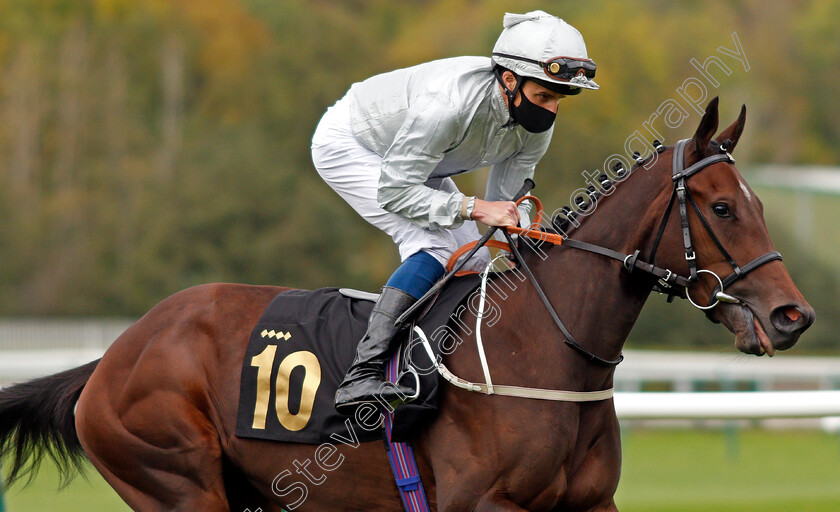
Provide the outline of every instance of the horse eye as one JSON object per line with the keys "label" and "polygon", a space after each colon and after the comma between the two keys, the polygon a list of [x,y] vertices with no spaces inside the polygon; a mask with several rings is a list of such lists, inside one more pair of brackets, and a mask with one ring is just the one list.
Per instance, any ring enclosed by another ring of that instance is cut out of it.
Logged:
{"label": "horse eye", "polygon": [[731,217],[731,213],[729,207],[726,203],[717,203],[713,205],[713,210],[716,215],[722,218],[726,218]]}

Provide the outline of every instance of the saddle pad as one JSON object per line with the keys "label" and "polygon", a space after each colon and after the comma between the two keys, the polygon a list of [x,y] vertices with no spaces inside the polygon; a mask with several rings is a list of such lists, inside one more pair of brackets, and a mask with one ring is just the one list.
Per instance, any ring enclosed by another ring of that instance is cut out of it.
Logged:
{"label": "saddle pad", "polygon": [[[252,331],[242,367],[236,436],[304,443],[321,443],[334,433],[346,434],[343,416],[338,415],[334,408],[334,393],[354,358],[356,343],[364,334],[368,317],[373,306],[371,301],[346,299],[334,287],[315,290],[291,290],[283,292],[273,299]],[[368,434],[367,440],[378,438],[378,433],[358,432],[360,436]]]}
{"label": "saddle pad", "polygon": [[[356,346],[366,330],[368,318],[374,303],[368,300],[345,297],[335,287],[315,290],[290,290],[279,293],[271,302],[252,331],[242,366],[236,436],[299,443],[319,444],[340,438],[363,442],[382,439],[381,413],[362,419],[339,415],[334,408],[334,394],[354,358]],[[415,402],[398,407],[397,411],[406,410],[404,415],[395,415],[395,426],[399,425],[400,417],[411,424],[395,429],[408,435],[424,421],[433,416],[437,403],[438,374],[426,372],[421,378],[421,398]],[[418,323],[426,329],[433,329],[447,322],[449,315],[468,294],[478,286],[478,278],[471,277],[454,279],[435,301],[432,310]],[[417,355],[419,361],[428,367],[428,356]],[[408,353],[422,354],[415,350]]]}

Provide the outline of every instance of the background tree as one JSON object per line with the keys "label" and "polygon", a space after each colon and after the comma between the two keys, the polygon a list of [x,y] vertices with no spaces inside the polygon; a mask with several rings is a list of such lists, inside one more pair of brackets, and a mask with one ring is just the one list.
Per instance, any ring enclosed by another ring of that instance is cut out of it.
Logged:
{"label": "background tree", "polygon": [[[582,170],[600,169],[607,155],[624,151],[625,141],[690,77],[699,76],[690,59],[702,62],[738,37],[750,62],[748,71],[730,59],[732,72],[708,93],[722,96],[722,119],[734,119],[742,102],[749,106],[747,132],[737,150],[740,168],[759,163],[838,164],[839,106],[835,91],[840,85],[840,34],[833,25],[840,15],[838,3],[825,0],[768,3],[757,0],[688,2],[595,0],[590,2],[470,0],[389,1],[267,0],[0,0],[0,255],[0,315],[140,315],[165,296],[192,285],[213,281],[272,283],[308,288],[336,285],[378,289],[397,264],[397,252],[385,235],[365,223],[319,179],[310,160],[309,141],[321,114],[356,81],[387,70],[454,55],[488,55],[499,32],[504,11],[541,8],[565,18],[585,34],[590,55],[598,62],[601,90],[563,101],[554,140],[538,171],[537,192],[552,210],[568,203],[571,192],[583,185]],[[812,255],[807,246],[792,243],[794,227],[768,212],[771,232],[820,318],[803,348],[835,349],[838,264]],[[655,298],[630,343],[713,344],[721,333],[685,305],[663,307]],[[693,112],[679,129],[662,129],[666,144],[690,135],[700,116]],[[458,178],[464,191],[482,194],[486,172]],[[816,228],[823,242],[840,243],[837,227],[823,221]],[[782,196],[767,209],[787,209]]]}

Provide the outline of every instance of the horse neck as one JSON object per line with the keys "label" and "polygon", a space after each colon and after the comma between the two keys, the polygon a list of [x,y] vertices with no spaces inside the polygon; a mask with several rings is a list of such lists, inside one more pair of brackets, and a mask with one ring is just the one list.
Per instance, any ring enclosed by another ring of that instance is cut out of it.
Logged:
{"label": "horse neck", "polygon": [[[538,250],[529,252],[525,259],[560,317],[572,335],[590,352],[602,358],[611,360],[617,358],[651,290],[651,281],[641,276],[631,276],[614,260],[595,254],[571,248],[552,247],[540,255]],[[572,237],[631,255],[638,248],[644,256],[652,244],[659,220],[669,196],[663,185],[669,181],[660,165],[648,170],[640,168],[624,182],[617,185],[613,194],[601,198],[590,218],[585,219],[579,228],[572,233]],[[612,378],[612,368],[594,365],[570,349],[567,359],[576,358],[576,364],[593,377],[590,384],[597,386],[599,378]],[[541,306],[539,299],[531,298],[532,309]],[[549,330],[553,330],[556,337],[562,336],[552,321]]]}

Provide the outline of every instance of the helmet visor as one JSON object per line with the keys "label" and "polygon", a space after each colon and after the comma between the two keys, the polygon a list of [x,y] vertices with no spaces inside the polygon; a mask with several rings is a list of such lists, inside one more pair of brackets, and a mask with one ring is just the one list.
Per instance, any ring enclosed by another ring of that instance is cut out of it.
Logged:
{"label": "helmet visor", "polygon": [[529,77],[524,77],[524,79],[530,80],[549,90],[568,96],[580,94],[582,90],[580,87],[577,87],[550,81]]}
{"label": "helmet visor", "polygon": [[596,71],[596,65],[593,60],[559,56],[550,59],[546,61],[539,61],[519,56],[501,53],[493,53],[493,55],[527,62],[539,65],[549,77],[559,81],[571,81],[576,77],[582,75],[587,79],[594,79]]}
{"label": "helmet visor", "polygon": [[582,74],[588,79],[594,79],[596,71],[596,64],[590,59],[579,59],[567,57],[556,57],[544,62],[539,63],[543,68],[547,75],[557,80],[563,81],[567,81]]}

